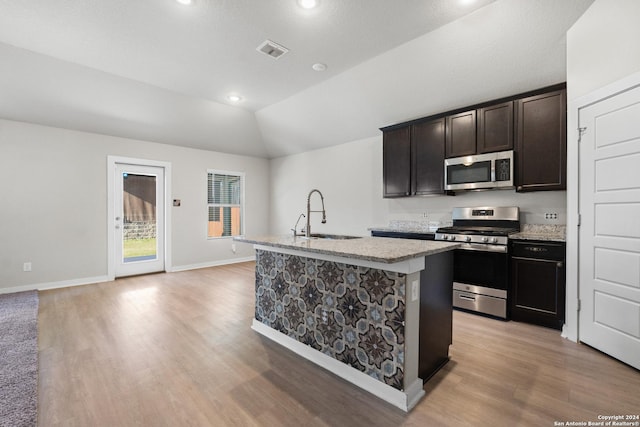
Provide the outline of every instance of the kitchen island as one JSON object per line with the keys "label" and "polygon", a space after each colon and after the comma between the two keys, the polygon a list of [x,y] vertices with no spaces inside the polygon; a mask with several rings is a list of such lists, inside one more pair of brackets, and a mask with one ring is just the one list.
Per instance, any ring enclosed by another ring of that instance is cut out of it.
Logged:
{"label": "kitchen island", "polygon": [[452,250],[459,245],[452,243],[371,237],[347,239],[308,238],[299,236],[266,236],[262,237],[238,237],[233,240],[254,244],[256,252],[256,295],[255,316],[252,326],[254,330],[405,411],[409,411],[424,394],[423,382],[448,361],[448,348],[451,343],[452,289]]}

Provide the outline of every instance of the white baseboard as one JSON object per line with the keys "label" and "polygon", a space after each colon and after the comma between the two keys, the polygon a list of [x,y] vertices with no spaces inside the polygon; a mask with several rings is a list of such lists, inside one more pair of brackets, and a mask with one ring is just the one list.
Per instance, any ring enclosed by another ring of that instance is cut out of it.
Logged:
{"label": "white baseboard", "polygon": [[[45,290],[77,286],[114,281],[106,275],[103,276],[99,276],[66,280],[53,282],[39,283],[13,287],[5,288],[0,288],[0,294],[20,292],[34,290]],[[176,272],[218,266],[251,261],[255,261],[255,256],[252,257],[240,258],[188,265],[173,267],[170,272]]]}
{"label": "white baseboard", "polygon": [[66,280],[53,282],[39,283],[7,288],[0,288],[0,294],[20,292],[34,290],[44,290],[61,288],[85,285],[105,282],[110,281],[106,275],[104,276],[99,276]]}
{"label": "white baseboard", "polygon": [[174,266],[171,268],[171,272],[175,272],[191,270],[212,267],[232,264],[251,261],[255,261],[255,255],[250,257],[240,258],[236,258],[224,260],[186,265],[178,266]]}
{"label": "white baseboard", "polygon": [[419,378],[403,392],[373,378],[368,375],[310,347],[253,319],[252,328],[255,331],[325,369],[406,412],[412,409],[425,394],[422,382]]}

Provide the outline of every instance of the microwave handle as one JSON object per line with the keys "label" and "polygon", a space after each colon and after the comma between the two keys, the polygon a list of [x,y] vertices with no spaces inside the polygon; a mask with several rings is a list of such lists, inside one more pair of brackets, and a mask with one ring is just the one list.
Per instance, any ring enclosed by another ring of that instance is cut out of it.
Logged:
{"label": "microwave handle", "polygon": [[495,163],[495,161],[491,161],[491,182],[495,183],[496,181]]}

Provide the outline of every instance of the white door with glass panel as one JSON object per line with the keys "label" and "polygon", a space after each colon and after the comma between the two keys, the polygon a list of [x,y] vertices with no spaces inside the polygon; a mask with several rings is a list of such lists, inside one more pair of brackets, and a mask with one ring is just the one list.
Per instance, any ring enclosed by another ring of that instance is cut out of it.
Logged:
{"label": "white door with glass panel", "polygon": [[579,290],[581,305],[579,320],[579,336],[580,340],[640,370],[640,73],[636,82],[628,87],[626,81],[611,93],[596,93],[594,102],[579,108],[579,124],[582,134],[579,145],[580,155],[580,204],[581,223],[579,237]]}
{"label": "white door with glass panel", "polygon": [[116,163],[114,178],[114,225],[115,276],[119,277],[165,271],[164,242],[164,205],[164,169],[160,167],[133,165]]}

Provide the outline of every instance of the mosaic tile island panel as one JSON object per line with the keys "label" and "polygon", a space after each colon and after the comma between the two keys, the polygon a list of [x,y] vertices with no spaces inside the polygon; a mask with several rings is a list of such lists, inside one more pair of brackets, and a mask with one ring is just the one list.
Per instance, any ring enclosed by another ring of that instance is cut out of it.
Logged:
{"label": "mosaic tile island panel", "polygon": [[284,334],[401,391],[404,387],[405,287],[407,275],[388,271],[256,249],[256,294],[255,317],[258,321]]}

